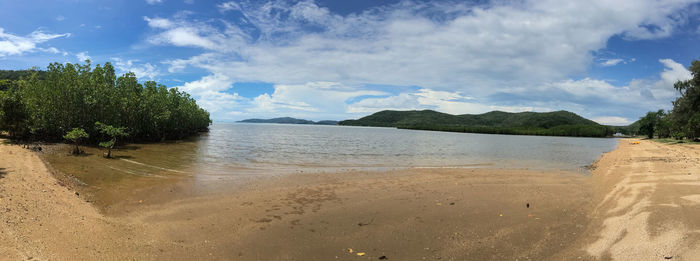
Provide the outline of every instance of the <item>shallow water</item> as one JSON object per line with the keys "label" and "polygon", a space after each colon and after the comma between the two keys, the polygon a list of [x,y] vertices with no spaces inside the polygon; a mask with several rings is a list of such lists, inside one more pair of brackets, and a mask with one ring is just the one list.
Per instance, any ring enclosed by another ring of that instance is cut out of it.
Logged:
{"label": "shallow water", "polygon": [[330,168],[455,167],[472,166],[489,166],[511,168],[526,168],[576,170],[592,163],[603,153],[614,149],[617,143],[616,139],[498,135],[440,132],[363,127],[300,125],[265,124],[217,124],[213,125],[209,134],[200,138],[196,143],[198,147],[195,168],[203,173],[221,173],[231,169],[240,168],[251,170],[284,170]]}
{"label": "shallow water", "polygon": [[166,184],[186,180],[193,181],[197,190],[207,190],[207,186],[222,180],[240,180],[253,177],[304,172],[330,172],[339,173],[350,170],[380,170],[400,168],[469,168],[478,167],[576,171],[585,172],[585,167],[595,161],[602,153],[613,150],[617,144],[617,139],[500,135],[457,133],[363,127],[303,125],[261,124],[226,124],[218,123],[211,126],[210,132],[184,141],[149,144],[135,144],[127,145],[114,152],[115,159],[105,159],[101,156],[103,152],[95,148],[85,148],[87,156],[68,156],[69,146],[61,145],[50,147],[42,156],[52,167],[69,176],[74,177],[77,182],[103,198],[112,198],[115,202],[124,194],[133,193],[133,188]]}

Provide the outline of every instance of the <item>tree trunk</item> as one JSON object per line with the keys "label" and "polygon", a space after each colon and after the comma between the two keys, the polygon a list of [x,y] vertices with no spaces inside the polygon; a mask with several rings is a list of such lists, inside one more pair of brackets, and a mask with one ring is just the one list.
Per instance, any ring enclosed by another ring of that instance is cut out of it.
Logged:
{"label": "tree trunk", "polygon": [[111,151],[114,147],[116,143],[116,137],[112,139],[112,143],[110,147],[108,147],[108,151],[107,158],[110,158],[111,156]]}

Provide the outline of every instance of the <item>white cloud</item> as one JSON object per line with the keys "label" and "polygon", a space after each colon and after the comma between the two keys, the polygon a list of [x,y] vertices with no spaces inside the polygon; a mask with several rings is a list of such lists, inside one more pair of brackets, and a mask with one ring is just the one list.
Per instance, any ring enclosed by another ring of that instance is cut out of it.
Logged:
{"label": "white cloud", "polygon": [[608,67],[613,66],[620,64],[626,64],[631,63],[636,61],[636,59],[634,58],[625,59],[621,58],[610,58],[608,59],[600,59],[599,61],[599,65],[604,67]]}
{"label": "white cloud", "polygon": [[91,58],[86,51],[85,52],[81,52],[76,54],[76,58],[81,62],[85,61],[86,60],[90,60]]}
{"label": "white cloud", "polygon": [[634,121],[632,121],[626,118],[621,117],[609,116],[605,116],[601,117],[598,117],[590,119],[600,124],[606,125],[619,126],[625,126],[630,124]]}
{"label": "white cloud", "polygon": [[227,52],[239,50],[239,47],[243,45],[249,38],[240,28],[234,27],[227,23],[224,24],[229,28],[222,31],[211,25],[199,22],[188,22],[181,20],[175,20],[155,17],[155,18],[144,17],[144,20],[148,22],[149,27],[158,30],[165,30],[157,34],[151,36],[148,40],[151,44],[162,45],[171,45],[183,47],[193,47],[222,52]]}
{"label": "white cloud", "polygon": [[672,84],[678,81],[683,81],[692,78],[692,75],[690,71],[686,69],[683,65],[676,62],[671,59],[660,59],[659,61],[666,67],[661,74],[661,78],[665,84]]}
{"label": "white cloud", "polygon": [[605,60],[599,64],[602,66],[606,66],[605,67],[609,66],[613,66],[618,64],[624,61],[625,60],[621,59],[617,58],[618,59],[609,59]]}
{"label": "white cloud", "polygon": [[210,75],[204,77],[199,80],[188,82],[179,88],[191,94],[196,95],[210,91],[217,92],[225,91],[233,86],[231,85],[235,82],[231,78],[224,75],[218,74]]}
{"label": "white cloud", "polygon": [[163,2],[163,0],[145,0],[147,4],[152,5],[159,4]]}
{"label": "white cloud", "polygon": [[59,22],[64,20],[67,18],[62,15],[60,15],[56,17],[56,21],[60,21]]}
{"label": "white cloud", "polygon": [[120,58],[111,58],[114,62],[114,67],[122,73],[133,72],[138,78],[142,79],[155,80],[160,74],[159,70],[153,65],[149,63],[137,64],[139,60],[124,60]]}
{"label": "white cloud", "polygon": [[[327,107],[310,102],[326,98],[319,93],[309,93],[316,96],[287,100],[290,96],[284,86],[294,86],[294,90],[323,89],[311,83],[331,82],[341,86],[362,86],[369,84],[404,86],[420,86],[443,95],[457,95],[471,99],[456,100],[417,92],[410,92],[363,99],[346,106],[346,113],[389,108],[433,108],[454,113],[473,113],[496,108],[515,111],[530,110],[567,109],[583,112],[585,103],[622,101],[630,105],[635,98],[638,110],[640,101],[652,101],[647,106],[667,104],[673,96],[666,85],[680,70],[664,63],[669,69],[660,75],[663,80],[635,79],[625,86],[616,86],[606,81],[592,79],[572,80],[570,75],[580,75],[596,62],[592,53],[603,48],[612,36],[621,36],[627,39],[649,39],[666,37],[685,20],[678,17],[692,0],[665,1],[643,0],[610,2],[606,1],[527,1],[497,2],[486,4],[450,3],[407,1],[346,15],[339,15],[310,1],[291,2],[281,1],[247,1],[225,2],[216,6],[220,12],[241,12],[241,21],[210,20],[204,21],[183,16],[167,18],[145,18],[154,33],[148,37],[148,42],[155,45],[169,45],[202,49],[203,53],[187,58],[166,61],[169,72],[179,72],[191,67],[201,68],[213,75],[226,75],[230,86],[235,82],[267,82],[275,84],[275,93],[262,95],[250,101],[250,110],[269,111],[315,110],[323,114]],[[535,92],[541,96],[519,102],[494,100],[489,98],[501,93],[524,94]],[[631,62],[635,59],[614,58],[599,62],[603,66]],[[623,113],[595,111],[588,116],[615,117]],[[333,108],[347,105],[340,103]]]}
{"label": "white cloud", "polygon": [[62,37],[69,37],[70,33],[60,34],[49,34],[41,30],[37,30],[24,37],[15,35],[9,33],[5,33],[3,28],[0,28],[0,57],[11,55],[20,55],[24,53],[38,51],[45,51],[55,53],[60,52],[55,48],[51,47],[47,48],[39,48],[37,45],[48,41],[54,39]]}
{"label": "white cloud", "polygon": [[325,113],[346,113],[346,101],[355,97],[369,95],[386,95],[387,93],[378,91],[366,90],[345,86],[341,84],[333,82],[311,82],[306,84],[296,85],[274,85],[274,93],[260,95],[253,100],[253,107],[248,110],[251,112],[280,112],[292,110],[311,111],[321,111]]}
{"label": "white cloud", "polygon": [[169,28],[173,26],[173,24],[170,20],[162,18],[157,18],[159,17],[154,18],[144,17],[144,20],[147,21],[149,26],[155,28],[165,29]]}
{"label": "white cloud", "polygon": [[[330,81],[348,84],[379,83],[395,85],[416,85],[440,89],[470,89],[478,93],[483,86],[508,86],[515,82],[528,84],[565,79],[568,75],[585,72],[592,58],[590,52],[603,48],[610,37],[616,34],[639,38],[662,37],[673,29],[667,17],[688,5],[685,1],[664,2],[652,1],[621,2],[613,5],[603,1],[562,2],[526,1],[519,4],[496,3],[486,6],[474,6],[467,4],[453,4],[406,2],[345,16],[338,15],[309,1],[293,3],[274,1],[262,3],[244,1],[223,3],[217,6],[222,11],[237,10],[243,13],[245,20],[240,26],[229,24],[205,24],[199,21],[180,19],[173,28],[152,27],[163,30],[150,38],[151,44],[197,47],[216,53],[215,58],[192,65],[231,75],[242,81],[258,81],[288,84],[301,84],[312,81]],[[646,27],[650,32],[644,33]]]}
{"label": "white cloud", "polygon": [[447,113],[456,114],[486,112],[487,106],[480,104],[469,102],[472,98],[464,96],[458,92],[437,91],[424,88],[413,92],[405,92],[392,96],[376,98],[367,98],[348,105],[348,113],[372,113],[381,110],[389,109],[394,110],[411,110],[432,109]]}
{"label": "white cloud", "polygon": [[234,10],[241,10],[240,6],[236,3],[232,1],[228,2],[225,2],[218,5],[217,6],[220,11],[223,12]]}
{"label": "white cloud", "polygon": [[[540,100],[530,101],[545,106],[568,110],[580,113],[588,117],[598,118],[603,122],[613,122],[613,116],[622,118],[631,123],[635,117],[622,117],[622,115],[630,115],[631,111],[634,116],[646,111],[660,109],[670,109],[672,100],[679,95],[673,88],[673,84],[680,80],[687,80],[691,78],[690,72],[681,65],[670,59],[659,60],[665,67],[656,80],[650,79],[635,79],[623,86],[616,86],[606,81],[588,78],[577,80],[567,80],[549,83],[533,90],[529,90],[522,94],[540,98]],[[616,122],[623,122],[620,118]]]}

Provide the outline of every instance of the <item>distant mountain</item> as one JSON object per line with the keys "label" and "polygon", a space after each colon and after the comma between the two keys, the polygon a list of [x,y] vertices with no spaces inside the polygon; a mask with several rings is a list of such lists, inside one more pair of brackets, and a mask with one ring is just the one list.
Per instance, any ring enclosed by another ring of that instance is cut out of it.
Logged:
{"label": "distant mountain", "polygon": [[237,122],[252,123],[267,123],[290,124],[305,124],[326,125],[337,125],[339,121],[324,120],[316,122],[308,120],[292,118],[290,117],[279,117],[281,118],[263,119],[248,119]]}
{"label": "distant mountain", "polygon": [[506,134],[535,135],[566,136],[603,137],[612,135],[612,129],[608,127],[582,117],[574,113],[566,111],[544,112],[546,113],[530,112],[511,113],[499,111],[494,111],[482,114],[473,114],[453,115],[430,110],[415,111],[398,111],[384,110],[356,120],[347,120],[339,122],[339,125],[362,126],[391,127],[410,129],[462,132]]}

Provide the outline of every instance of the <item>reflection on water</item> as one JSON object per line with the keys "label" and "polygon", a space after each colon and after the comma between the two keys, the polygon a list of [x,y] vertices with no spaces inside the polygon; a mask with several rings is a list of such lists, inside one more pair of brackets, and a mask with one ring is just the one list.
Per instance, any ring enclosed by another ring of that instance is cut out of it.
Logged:
{"label": "reflection on water", "polygon": [[614,149],[617,143],[615,139],[529,136],[494,135],[407,130],[385,128],[304,125],[252,124],[213,124],[210,132],[185,141],[151,144],[135,144],[126,146],[115,152],[116,159],[103,159],[99,150],[95,148],[85,148],[89,155],[76,157],[67,155],[68,145],[55,147],[43,156],[53,167],[101,192],[110,183],[131,184],[153,184],[190,177],[198,183],[214,180],[228,179],[250,176],[313,171],[338,171],[346,169],[382,169],[412,167],[428,168],[441,167],[472,167],[523,168],[551,170],[577,170],[592,163],[603,153]]}

